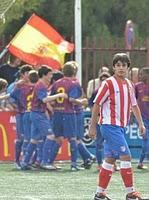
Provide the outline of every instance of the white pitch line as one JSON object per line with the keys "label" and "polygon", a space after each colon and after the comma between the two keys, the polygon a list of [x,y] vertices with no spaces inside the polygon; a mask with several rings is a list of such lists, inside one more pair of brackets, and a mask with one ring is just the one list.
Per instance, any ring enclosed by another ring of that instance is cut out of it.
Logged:
{"label": "white pitch line", "polygon": [[[30,200],[42,200],[39,198],[37,198],[29,196],[11,196],[12,199],[16,199],[16,198]],[[0,199],[4,199],[9,197],[7,195],[3,195],[3,197],[1,194]]]}
{"label": "white pitch line", "polygon": [[20,198],[23,198],[21,199],[34,200],[40,200],[40,198],[30,197],[32,196],[25,196]]}

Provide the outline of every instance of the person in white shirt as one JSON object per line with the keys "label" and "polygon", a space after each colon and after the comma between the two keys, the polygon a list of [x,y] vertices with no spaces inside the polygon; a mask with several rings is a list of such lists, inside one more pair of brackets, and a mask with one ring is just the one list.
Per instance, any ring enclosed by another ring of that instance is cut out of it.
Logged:
{"label": "person in white shirt", "polygon": [[110,73],[109,72],[109,68],[108,68],[104,66],[103,67],[99,69],[98,76],[98,78],[92,79],[88,82],[87,89],[87,97],[88,99],[91,98],[92,95],[95,90],[99,88],[100,84],[100,77],[101,73],[106,72]]}

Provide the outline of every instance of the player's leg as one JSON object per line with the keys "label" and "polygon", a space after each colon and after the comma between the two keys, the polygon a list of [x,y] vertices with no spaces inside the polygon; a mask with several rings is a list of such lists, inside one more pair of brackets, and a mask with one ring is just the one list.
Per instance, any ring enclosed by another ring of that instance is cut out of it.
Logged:
{"label": "player's leg", "polygon": [[143,119],[145,127],[146,127],[146,133],[143,138],[142,143],[142,149],[139,161],[137,168],[140,169],[147,169],[147,166],[145,166],[144,167],[143,162],[146,157],[148,161],[149,159],[149,120]]}
{"label": "player's leg", "polygon": [[147,167],[143,165],[143,162],[145,158],[147,155],[145,154],[148,154],[149,148],[148,150],[149,145],[148,147],[148,142],[146,138],[144,137],[142,141],[142,148],[140,156],[139,161],[137,168],[140,169],[146,169]]}
{"label": "player's leg", "polygon": [[29,164],[33,155],[33,154],[35,151],[37,147],[38,142],[42,137],[40,131],[40,130],[42,127],[41,119],[39,114],[35,112],[32,112],[30,113],[31,123],[32,121],[31,126],[31,139],[27,147],[25,155],[23,160],[21,164],[23,170],[30,169],[29,166]]}
{"label": "player's leg", "polygon": [[24,156],[28,145],[31,138],[31,123],[30,116],[30,112],[25,112],[27,113],[24,113],[23,117],[23,121],[24,135],[24,139],[22,147],[23,155]]}
{"label": "player's leg", "polygon": [[54,166],[54,162],[56,158],[56,157],[61,146],[64,138],[63,135],[63,114],[61,113],[54,113],[53,117],[52,118],[52,122],[53,132],[55,136],[55,142],[54,142],[51,150],[49,155],[48,164],[56,167],[57,168],[61,168],[59,167],[55,165]]}
{"label": "player's leg", "polygon": [[55,169],[51,167],[50,167],[48,163],[49,157],[50,153],[51,154],[53,146],[55,143],[55,136],[53,132],[51,122],[50,124],[49,118],[48,120],[45,114],[42,114],[40,118],[41,123],[40,126],[40,132],[42,136],[42,139],[45,135],[46,138],[43,146],[42,157],[42,164],[41,162],[42,168],[49,169]]}
{"label": "player's leg", "polygon": [[119,139],[117,142],[117,135],[119,135],[121,134],[121,130],[119,127],[110,125],[101,125],[100,130],[102,135],[104,139],[104,156],[105,158],[101,168],[99,172],[99,179],[95,197],[95,200],[99,198],[100,199],[108,199],[108,198],[105,193],[106,190],[110,181],[114,168],[114,164],[116,160],[119,156],[119,149],[120,145],[119,144]]}
{"label": "player's leg", "polygon": [[63,115],[63,123],[64,137],[67,138],[70,144],[71,160],[71,168],[73,171],[77,171],[77,164],[78,152],[77,141],[77,137],[76,132],[77,132],[76,128],[77,130],[76,123],[76,118],[75,114],[70,113],[72,114],[70,114],[68,113]]}
{"label": "player's leg", "polygon": [[86,169],[90,169],[90,168],[95,160],[95,156],[92,154],[90,152],[87,148],[83,142],[83,140],[82,140],[84,136],[84,118],[82,110],[81,112],[77,113],[76,116],[76,123],[77,129],[76,127],[77,133],[76,131],[77,137],[77,145],[79,153],[83,160],[83,162],[81,166],[85,168]]}
{"label": "player's leg", "polygon": [[15,158],[16,168],[19,169],[20,169],[21,165],[20,167],[20,158],[22,150],[22,146],[24,137],[23,122],[23,114],[20,113],[16,115],[16,133],[15,148]]}
{"label": "player's leg", "polygon": [[117,135],[117,141],[119,144],[119,148],[120,166],[120,172],[126,191],[127,195],[126,196],[126,200],[137,199],[135,200],[140,200],[142,199],[139,193],[135,190],[134,186],[134,182],[133,171],[131,163],[131,154],[127,143],[125,137],[125,128],[120,128],[121,134]]}
{"label": "player's leg", "polygon": [[103,142],[104,140],[101,133],[100,129],[100,125],[97,125],[96,131],[97,129],[96,141],[95,145],[96,151],[96,157],[98,165],[98,170],[100,170],[102,164],[103,154],[102,156],[103,146]]}

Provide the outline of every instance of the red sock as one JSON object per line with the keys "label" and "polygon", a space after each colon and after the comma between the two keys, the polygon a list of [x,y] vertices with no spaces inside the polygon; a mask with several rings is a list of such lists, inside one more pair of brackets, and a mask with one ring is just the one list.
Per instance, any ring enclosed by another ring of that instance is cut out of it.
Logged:
{"label": "red sock", "polygon": [[134,186],[133,185],[133,173],[132,168],[121,168],[120,171],[122,178],[126,188]]}
{"label": "red sock", "polygon": [[112,171],[110,170],[108,170],[102,167],[99,174],[99,187],[106,189],[110,180],[110,179],[112,175]]}

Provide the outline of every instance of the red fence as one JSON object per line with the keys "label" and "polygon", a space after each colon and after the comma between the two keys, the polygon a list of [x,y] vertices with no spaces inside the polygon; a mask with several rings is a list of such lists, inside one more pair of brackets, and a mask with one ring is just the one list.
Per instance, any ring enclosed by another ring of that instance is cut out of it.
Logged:
{"label": "red fence", "polygon": [[[118,52],[130,52],[131,62],[132,60],[131,67],[137,67],[141,68],[142,66],[147,65],[149,66],[149,39],[142,41],[141,40],[136,38],[135,41],[133,48],[130,50],[125,49],[124,38],[119,39],[121,38],[114,39],[112,40],[99,37],[100,38],[94,37],[96,38],[88,38],[88,37],[84,39],[82,46],[82,70],[83,78],[82,76],[83,87],[86,92],[86,87],[89,80],[97,77],[98,72],[100,68],[104,65],[109,67],[109,69],[112,65],[111,61],[112,61],[113,54],[114,54]],[[11,37],[7,38],[4,35],[0,40],[0,50],[2,50],[9,42]],[[74,53],[72,54],[67,56],[66,59],[74,59]],[[0,63],[4,63],[8,58],[7,54],[0,62]]]}
{"label": "red fence", "polygon": [[103,38],[97,38],[89,39],[91,38],[86,38],[85,43],[84,41],[82,50],[83,60],[82,67],[83,73],[82,71],[83,76],[82,80],[84,89],[86,90],[87,84],[90,79],[96,78],[99,70],[102,66],[108,66],[112,71],[111,65],[112,67],[112,58],[115,53],[120,52],[129,52],[131,60],[131,67],[136,67],[140,68],[143,66],[148,65],[149,67],[149,39],[145,41],[141,41],[136,39],[134,46],[132,50],[128,50],[124,48],[124,39],[118,39],[114,41],[103,40]]}

